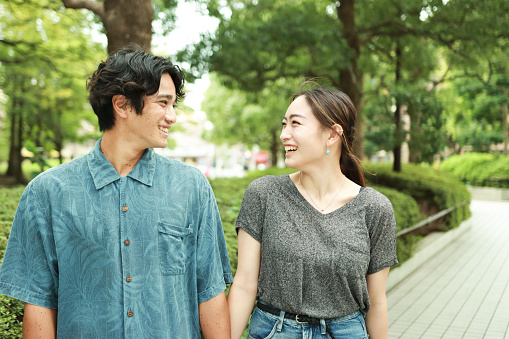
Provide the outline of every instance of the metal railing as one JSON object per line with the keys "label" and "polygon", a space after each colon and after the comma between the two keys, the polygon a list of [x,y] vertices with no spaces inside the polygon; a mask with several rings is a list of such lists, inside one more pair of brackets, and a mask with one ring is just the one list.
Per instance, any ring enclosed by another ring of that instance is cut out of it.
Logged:
{"label": "metal railing", "polygon": [[397,233],[397,237],[407,234],[416,230],[431,223],[432,222],[448,214],[461,207],[470,202],[470,200],[466,200],[457,205],[441,211],[425,219],[413,226],[402,230]]}

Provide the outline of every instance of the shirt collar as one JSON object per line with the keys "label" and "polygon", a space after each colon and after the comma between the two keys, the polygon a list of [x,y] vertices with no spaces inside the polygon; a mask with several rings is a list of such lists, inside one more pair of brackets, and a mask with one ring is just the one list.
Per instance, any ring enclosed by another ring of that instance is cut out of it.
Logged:
{"label": "shirt collar", "polygon": [[[93,179],[96,189],[100,189],[109,184],[121,178],[119,173],[102,153],[100,146],[102,138],[96,142],[95,146],[88,156],[88,161],[89,169]],[[148,148],[144,153],[134,168],[127,176],[148,186],[152,186],[155,173],[156,158],[152,149]]]}

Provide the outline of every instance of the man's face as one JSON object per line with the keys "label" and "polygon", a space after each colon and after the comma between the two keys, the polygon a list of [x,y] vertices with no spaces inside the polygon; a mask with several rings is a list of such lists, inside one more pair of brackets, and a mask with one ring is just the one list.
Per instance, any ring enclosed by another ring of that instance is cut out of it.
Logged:
{"label": "man's face", "polygon": [[154,94],[145,98],[144,103],[144,107],[141,115],[137,115],[132,107],[129,113],[129,126],[128,133],[133,134],[126,137],[133,142],[136,148],[140,147],[141,149],[152,148],[163,148],[167,146],[168,131],[172,124],[176,122],[175,104],[176,102],[176,91],[174,83],[169,74],[164,73],[161,78],[159,90]]}

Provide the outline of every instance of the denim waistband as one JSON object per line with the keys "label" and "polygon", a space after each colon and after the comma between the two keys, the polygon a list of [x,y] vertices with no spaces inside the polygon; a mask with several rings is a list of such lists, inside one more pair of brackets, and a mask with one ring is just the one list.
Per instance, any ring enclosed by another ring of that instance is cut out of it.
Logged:
{"label": "denim waistband", "polygon": [[345,316],[329,319],[318,318],[286,312],[280,309],[262,301],[258,301],[257,306],[261,311],[269,313],[273,315],[281,318],[280,326],[279,324],[278,329],[280,331],[283,324],[282,318],[293,321],[299,324],[305,324],[317,326],[320,326],[322,334],[328,333],[331,339],[335,338],[332,330],[329,325],[330,324],[347,320],[358,316],[362,313],[359,311],[354,312]]}
{"label": "denim waistband", "polygon": [[[326,322],[329,323],[333,323],[345,321],[356,317],[360,315],[365,315],[365,314],[362,310],[358,310],[349,314],[342,316],[334,318],[316,318],[318,319],[322,319]],[[261,300],[260,300],[256,303],[260,304],[260,303],[270,307],[278,312],[277,315],[279,315],[281,311],[283,311],[276,307]],[[284,314],[288,314],[291,316],[297,316],[297,314],[295,314],[284,311],[286,313]],[[299,316],[303,316],[305,315],[301,315]]]}

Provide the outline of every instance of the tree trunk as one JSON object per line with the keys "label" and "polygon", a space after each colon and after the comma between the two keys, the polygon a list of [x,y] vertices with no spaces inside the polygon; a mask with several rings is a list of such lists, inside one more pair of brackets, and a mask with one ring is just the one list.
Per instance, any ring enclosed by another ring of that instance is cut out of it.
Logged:
{"label": "tree trunk", "polygon": [[23,158],[21,153],[23,138],[23,119],[22,115],[23,109],[23,101],[18,99],[16,96],[12,100],[10,116],[11,123],[10,134],[10,140],[9,157],[8,166],[6,174],[7,176],[14,177],[17,183],[26,185],[27,181],[22,172],[22,164]]}
{"label": "tree trunk", "polygon": [[58,152],[59,156],[59,163],[62,164],[63,162],[62,152],[63,144],[63,140],[62,121],[62,117],[63,113],[62,109],[57,108],[56,111],[56,117],[54,133],[54,138],[55,150]]}
{"label": "tree trunk", "polygon": [[281,142],[279,138],[279,133],[280,131],[276,129],[276,130],[271,131],[272,138],[271,143],[270,149],[271,153],[271,166],[275,167],[277,166],[278,158],[279,144],[280,146]]}
{"label": "tree trunk", "polygon": [[360,43],[355,23],[355,11],[354,4],[355,0],[343,0],[340,2],[333,1],[339,5],[336,5],[337,15],[343,26],[343,34],[350,48],[354,51],[354,55],[350,61],[349,67],[340,70],[340,89],[346,93],[351,99],[357,110],[357,118],[355,127],[356,131],[356,139],[353,151],[359,158],[364,160],[364,125],[362,115],[362,74],[357,70],[357,65],[360,54]]}
{"label": "tree trunk", "polygon": [[151,47],[152,27],[152,22],[154,18],[154,12],[151,0],[138,0],[134,1],[124,0],[104,0],[105,14],[103,21],[105,28],[108,41],[108,54],[112,53],[129,43],[134,42],[143,48],[146,52],[150,52]]}
{"label": "tree trunk", "polygon": [[127,44],[133,42],[142,47],[146,52],[150,52],[151,47],[152,27],[152,22],[154,18],[154,11],[151,0],[105,0],[101,1],[89,0],[62,0],[66,8],[81,9],[88,9],[92,11],[102,19],[108,41],[108,54],[113,53]]}
{"label": "tree trunk", "polygon": [[[508,125],[509,124],[508,119],[509,119],[508,114],[508,106],[507,102],[503,104],[502,108],[502,112],[503,116],[502,115],[503,133],[504,142],[503,140],[504,145],[503,148],[503,153],[504,155],[508,155],[509,134],[509,130]],[[509,97],[509,90],[505,89],[504,92],[506,98]]]}
{"label": "tree trunk", "polygon": [[[401,172],[401,154],[402,134],[403,136],[401,125],[401,109],[402,105],[399,93],[396,98],[396,106],[394,114],[395,129],[394,134],[394,142],[395,142],[393,150],[394,159],[393,166],[393,172]],[[400,47],[399,42],[396,42],[396,58],[395,81],[395,87],[397,88],[400,82],[401,78],[401,63],[402,51]]]}

